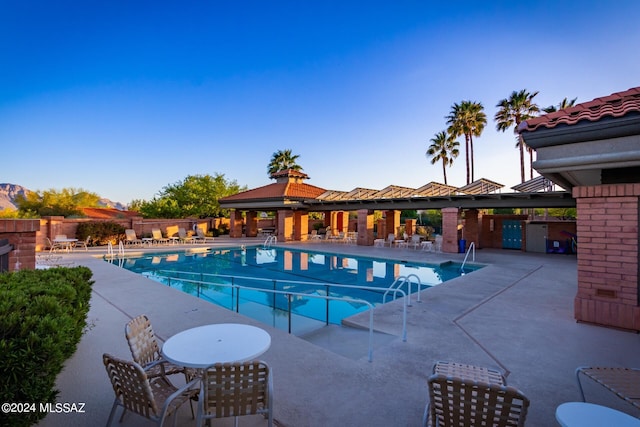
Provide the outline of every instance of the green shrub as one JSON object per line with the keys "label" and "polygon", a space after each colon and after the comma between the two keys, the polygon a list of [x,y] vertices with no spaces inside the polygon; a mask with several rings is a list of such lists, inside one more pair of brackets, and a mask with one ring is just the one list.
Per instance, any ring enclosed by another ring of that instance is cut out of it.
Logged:
{"label": "green shrub", "polygon": [[17,272],[0,274],[0,356],[0,402],[19,403],[35,403],[36,412],[2,414],[1,426],[30,426],[45,416],[47,412],[39,412],[39,403],[54,402],[58,392],[55,388],[56,378],[63,368],[65,362],[75,351],[85,328],[91,293],[92,271],[85,267],[66,268],[62,267],[45,270],[25,270]]}
{"label": "green shrub", "polygon": [[91,236],[90,245],[94,245],[98,246],[103,245],[107,245],[109,241],[113,244],[117,244],[121,240],[125,241],[125,227],[117,223],[109,221],[94,221],[90,222],[84,222],[77,225],[76,236],[79,240],[84,240],[89,236]]}

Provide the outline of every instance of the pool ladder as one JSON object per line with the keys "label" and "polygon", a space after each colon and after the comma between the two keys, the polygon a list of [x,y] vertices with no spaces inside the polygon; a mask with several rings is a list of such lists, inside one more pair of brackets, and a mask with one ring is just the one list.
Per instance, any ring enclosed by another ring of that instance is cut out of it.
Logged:
{"label": "pool ladder", "polygon": [[[107,257],[112,258],[116,256],[112,243],[109,240],[107,250]],[[124,245],[122,241],[119,241],[117,256],[120,257],[124,257]]]}
{"label": "pool ladder", "polygon": [[386,297],[388,293],[396,289],[401,289],[404,284],[407,283],[407,291],[406,295],[407,301],[407,306],[411,306],[411,296],[412,282],[410,278],[414,277],[417,281],[417,289],[418,293],[417,302],[421,302],[420,295],[422,284],[420,278],[415,274],[410,274],[406,276],[398,276],[383,295],[383,303],[386,303]]}
{"label": "pool ladder", "polygon": [[271,246],[276,244],[277,242],[277,238],[275,235],[271,235],[267,237],[264,243],[264,249],[271,248]]}
{"label": "pool ladder", "polygon": [[461,275],[465,275],[464,268],[470,253],[472,253],[472,262],[475,262],[475,243],[471,242],[467,251],[460,269],[461,273]]}

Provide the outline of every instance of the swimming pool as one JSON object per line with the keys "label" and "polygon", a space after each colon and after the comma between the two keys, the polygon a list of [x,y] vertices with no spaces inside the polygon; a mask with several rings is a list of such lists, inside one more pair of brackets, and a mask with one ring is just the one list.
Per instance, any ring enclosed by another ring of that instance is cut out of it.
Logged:
{"label": "swimming pool", "polygon": [[[339,324],[344,318],[368,309],[364,300],[375,306],[394,298],[393,294],[384,294],[397,277],[406,276],[414,283],[412,290],[417,291],[418,278],[422,289],[461,276],[460,264],[448,262],[438,265],[430,265],[303,250],[279,248],[246,247],[237,248],[189,250],[170,253],[152,253],[120,260],[122,267],[226,308],[235,309],[241,313],[277,327],[286,320],[286,313],[289,309],[296,317],[295,328],[298,332],[312,328],[315,322]],[[369,287],[377,289],[363,289],[343,288],[335,285]],[[313,297],[327,295],[341,300],[328,300]],[[465,273],[469,273],[479,266],[465,266]],[[292,293],[296,296],[290,300],[284,293]],[[280,293],[264,291],[259,289],[274,290]]]}

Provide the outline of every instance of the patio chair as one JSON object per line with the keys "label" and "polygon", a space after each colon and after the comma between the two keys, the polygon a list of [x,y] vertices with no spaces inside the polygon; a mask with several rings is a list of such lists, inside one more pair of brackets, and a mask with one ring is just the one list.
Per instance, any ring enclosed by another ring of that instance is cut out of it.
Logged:
{"label": "patio chair", "polygon": [[60,243],[53,242],[47,237],[46,236],[47,245],[49,249],[50,253],[56,252],[58,250],[62,250],[64,249],[64,245]]}
{"label": "patio chair", "polygon": [[143,242],[141,239],[137,238],[137,236],[135,230],[131,229],[127,229],[125,230],[125,234],[126,240],[125,238],[125,243],[129,245],[136,245],[140,244],[140,246]]}
{"label": "patio chair", "polygon": [[196,230],[196,234],[195,238],[197,242],[206,243],[213,243],[215,239],[214,237],[208,236],[205,235],[202,229],[198,228]]}
{"label": "patio chair", "polygon": [[[499,385],[507,385],[506,380],[502,373],[496,370],[484,367],[449,361],[438,361],[433,365],[432,374],[439,374],[451,377],[461,378],[466,380],[477,381]],[[430,402],[425,407],[423,419],[423,425],[428,425],[428,420],[430,416]]]}
{"label": "patio chair", "polygon": [[178,231],[178,236],[181,243],[194,243],[195,239],[192,237],[188,236],[185,229],[183,228],[179,228]]}
{"label": "patio chair", "polygon": [[153,243],[160,244],[167,244],[171,241],[170,240],[169,238],[164,238],[160,229],[158,228],[153,228],[152,231],[152,239]]}
{"label": "patio chair", "polygon": [[134,361],[142,366],[148,377],[152,380],[159,378],[168,383],[167,375],[182,374],[188,379],[190,374],[182,367],[173,364],[163,359],[160,353],[160,349],[153,329],[149,319],[144,313],[134,318],[125,325],[125,335]]}
{"label": "patio chair", "polygon": [[235,417],[237,427],[238,416],[262,414],[268,419],[268,426],[273,427],[273,397],[272,382],[269,366],[265,362],[257,361],[230,363],[218,363],[204,371],[202,379],[200,395],[198,401],[197,421],[196,425],[200,427],[205,420],[231,417]]}
{"label": "patio chair", "polygon": [[[127,409],[157,423],[159,427],[163,425],[165,419],[175,413],[181,405],[196,397],[199,391],[198,384],[200,379],[194,379],[181,388],[176,387],[169,383],[159,381],[151,383],[146,373],[138,363],[119,359],[109,354],[105,353],[102,359],[116,396],[107,422],[107,426],[111,425],[118,406],[123,406],[123,411],[120,419],[121,423]],[[174,427],[176,424],[176,416],[174,415]]]}
{"label": "patio chair", "polygon": [[90,236],[86,236],[88,237],[84,240],[78,240],[78,241],[74,243],[74,249],[84,248],[86,252],[87,250],[88,252],[88,245],[90,240]]}
{"label": "patio chair", "polygon": [[421,236],[418,234],[413,234],[411,237],[410,243],[409,244],[413,246],[413,249],[417,249],[421,244],[422,240]]}
{"label": "patio chair", "polygon": [[390,246],[388,247],[393,247],[394,239],[395,241],[395,234],[393,233],[389,233],[387,238],[383,245],[384,247],[384,244],[388,244]]}
{"label": "patio chair", "polygon": [[425,425],[436,427],[462,427],[479,425],[498,427],[524,427],[530,400],[515,388],[503,385],[435,373],[428,380],[430,408]]}
{"label": "patio chair", "polygon": [[640,369],[635,368],[617,367],[578,367],[576,370],[576,378],[582,401],[586,402],[585,396],[580,374],[589,378],[604,387],[608,390],[635,407],[640,409]]}

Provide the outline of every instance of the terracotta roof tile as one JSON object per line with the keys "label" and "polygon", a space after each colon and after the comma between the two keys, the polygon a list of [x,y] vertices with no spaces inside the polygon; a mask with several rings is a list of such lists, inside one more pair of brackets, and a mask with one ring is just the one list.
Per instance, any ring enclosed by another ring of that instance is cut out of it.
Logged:
{"label": "terracotta roof tile", "polygon": [[299,178],[308,179],[309,177],[308,175],[303,172],[294,170],[292,169],[285,169],[287,170],[282,170],[275,173],[271,175],[272,178],[285,177],[295,177]]}
{"label": "terracotta roof tile", "polygon": [[309,199],[317,198],[320,195],[327,191],[326,190],[315,186],[303,183],[274,183],[249,190],[219,199],[222,201],[234,201],[258,199],[279,199],[286,198]]}
{"label": "terracotta roof tile", "polygon": [[614,93],[608,96],[599,98],[548,114],[530,119],[520,124],[518,128],[518,132],[529,131],[534,131],[540,127],[553,128],[559,124],[573,125],[582,120],[595,121],[599,120],[606,116],[617,117],[621,117],[631,112],[640,112],[640,86],[626,91]]}
{"label": "terracotta roof tile", "polygon": [[82,208],[83,214],[90,218],[99,219],[107,219],[128,218],[141,216],[138,212],[132,211],[124,211],[113,208]]}

